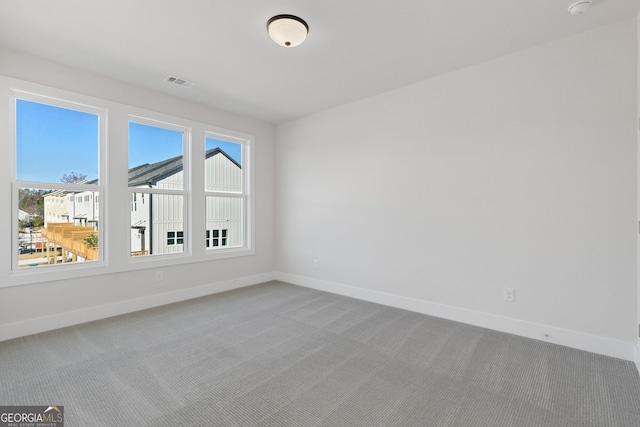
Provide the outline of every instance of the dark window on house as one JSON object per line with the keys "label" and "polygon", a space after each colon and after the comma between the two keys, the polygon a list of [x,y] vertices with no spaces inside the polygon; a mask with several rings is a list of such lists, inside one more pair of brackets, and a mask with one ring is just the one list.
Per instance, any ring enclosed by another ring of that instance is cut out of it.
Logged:
{"label": "dark window on house", "polygon": [[[210,235],[207,229],[207,236],[211,235],[211,247],[228,246],[228,229],[215,229],[211,231]],[[207,247],[209,247],[209,238],[207,237]]]}

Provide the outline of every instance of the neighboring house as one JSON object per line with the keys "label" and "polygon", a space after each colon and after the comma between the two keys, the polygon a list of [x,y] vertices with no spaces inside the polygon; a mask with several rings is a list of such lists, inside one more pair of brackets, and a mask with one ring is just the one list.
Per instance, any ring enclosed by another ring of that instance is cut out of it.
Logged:
{"label": "neighboring house", "polygon": [[33,217],[34,216],[25,211],[21,210],[19,210],[18,217],[19,221],[24,222],[30,222]]}
{"label": "neighboring house", "polygon": [[92,227],[97,230],[99,218],[99,196],[97,192],[90,192],[72,193],[60,190],[58,190],[44,195],[44,215],[45,227],[50,223],[70,222],[79,225]]}
{"label": "neighboring house", "polygon": [[[134,192],[131,201],[131,245],[130,249],[133,254],[154,254],[183,252],[186,237],[183,214],[183,196],[170,194],[152,194],[141,192]],[[210,248],[242,245],[242,198],[218,197],[207,197],[206,247]],[[67,222],[90,227],[97,230],[99,222],[99,195],[95,192],[70,193],[62,191],[55,191],[45,196],[45,228],[47,223]],[[141,165],[130,169],[128,179],[130,188],[182,189],[184,176],[182,155],[161,162]],[[242,186],[242,175],[241,166],[219,148],[206,151],[205,170],[205,190],[210,191],[241,192]]]}
{"label": "neighboring house", "polygon": [[[45,228],[48,223],[68,222],[68,214],[67,194],[62,191],[54,191],[44,195],[44,216]],[[65,219],[64,216],[67,216]]]}

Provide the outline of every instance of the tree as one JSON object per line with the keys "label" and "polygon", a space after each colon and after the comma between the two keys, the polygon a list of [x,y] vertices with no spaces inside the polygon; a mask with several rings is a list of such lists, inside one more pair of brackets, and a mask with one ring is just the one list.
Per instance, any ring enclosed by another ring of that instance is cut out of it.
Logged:
{"label": "tree", "polygon": [[88,248],[98,249],[98,236],[94,233],[92,233],[83,238]]}
{"label": "tree", "polygon": [[77,173],[77,172],[72,171],[68,174],[64,174],[61,179],[61,182],[66,183],[77,183],[86,180],[87,176],[86,174]]}
{"label": "tree", "polygon": [[32,215],[37,215],[42,216],[44,213],[44,201],[43,196],[49,192],[44,190],[38,189],[29,189],[23,188],[19,190],[19,209],[20,209]]}
{"label": "tree", "polygon": [[39,228],[43,226],[43,220],[42,216],[34,216],[32,219],[32,226],[36,228]]}

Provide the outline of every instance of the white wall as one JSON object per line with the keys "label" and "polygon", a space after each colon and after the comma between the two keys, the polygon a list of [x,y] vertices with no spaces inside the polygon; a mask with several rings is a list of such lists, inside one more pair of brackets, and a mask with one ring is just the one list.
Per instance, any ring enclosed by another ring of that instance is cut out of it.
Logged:
{"label": "white wall", "polygon": [[[156,283],[154,270],[159,266],[150,264],[155,269],[100,275],[73,279],[5,287],[0,287],[0,340],[45,329],[57,327],[209,293],[224,289],[261,282],[270,279],[274,270],[274,161],[275,127],[270,124],[226,113],[179,99],[124,84],[2,48],[0,48],[0,74],[86,95],[189,119],[255,136],[255,225],[256,241],[255,255],[236,258],[173,266],[163,265],[164,280]],[[128,208],[117,213],[112,212],[112,221],[128,221],[129,194],[114,194],[111,200],[118,199]],[[6,235],[10,235],[10,209],[0,210],[0,222]],[[5,244],[0,255],[3,268],[9,268],[10,258]],[[0,187],[0,200],[10,200],[10,187],[6,184]],[[119,148],[126,159],[126,145],[112,136],[112,143],[123,145]],[[3,158],[1,170],[8,174],[10,158]],[[122,248],[128,248],[128,235],[122,237]],[[126,168],[120,180],[126,189]]]}
{"label": "white wall", "polygon": [[[146,270],[0,288],[0,338],[69,324],[268,279],[276,269],[290,281],[508,330],[520,333],[550,331],[549,340],[626,358],[626,343],[636,342],[638,296],[636,286],[636,60],[637,48],[636,21],[631,19],[278,126],[278,145],[273,126],[117,82],[0,48],[0,74],[195,120],[255,135],[256,175],[256,256],[163,268],[165,280],[156,283],[153,271]],[[502,302],[502,287],[515,287],[516,303]],[[0,210],[0,223],[8,222],[11,212]],[[0,197],[8,201],[8,185],[0,187]],[[319,269],[313,269],[313,259],[319,259]]]}
{"label": "white wall", "polygon": [[[637,330],[636,249],[636,19],[621,22],[279,125],[277,151],[277,264],[281,279],[431,313],[630,359]],[[503,287],[515,288],[515,303],[503,302]],[[313,259],[319,259],[319,269],[313,269]]]}

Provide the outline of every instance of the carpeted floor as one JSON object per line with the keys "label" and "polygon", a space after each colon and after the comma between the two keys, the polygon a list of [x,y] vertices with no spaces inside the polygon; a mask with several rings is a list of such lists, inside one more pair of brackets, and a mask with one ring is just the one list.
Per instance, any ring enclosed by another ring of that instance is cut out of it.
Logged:
{"label": "carpeted floor", "polygon": [[0,343],[0,405],[64,405],[66,426],[294,426],[546,426],[640,426],[640,379],[633,363],[278,282],[272,282],[203,298]]}

